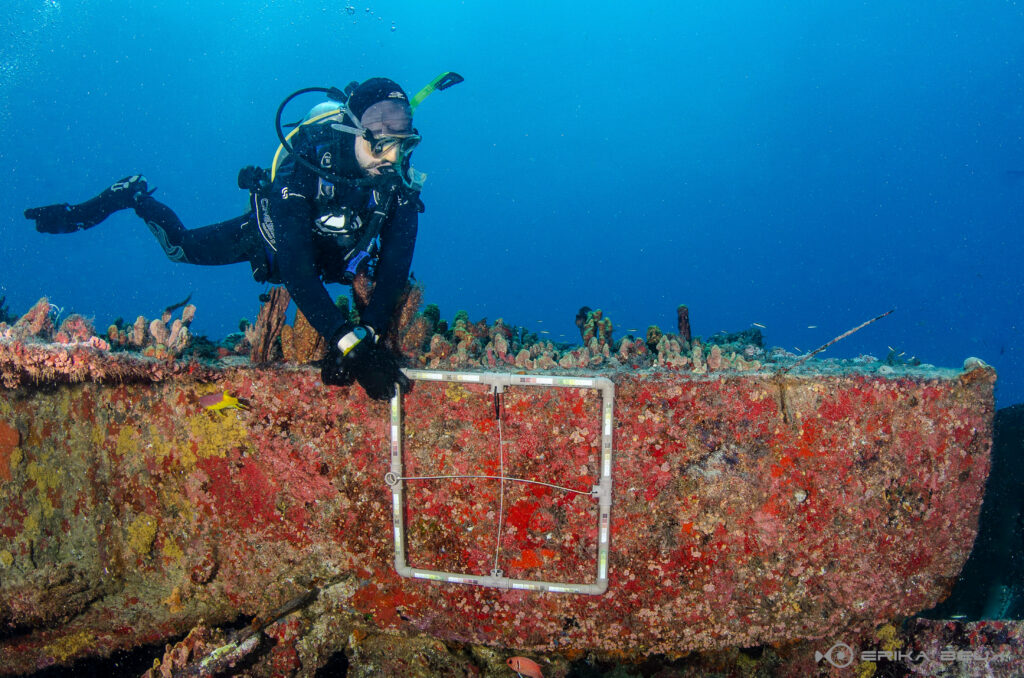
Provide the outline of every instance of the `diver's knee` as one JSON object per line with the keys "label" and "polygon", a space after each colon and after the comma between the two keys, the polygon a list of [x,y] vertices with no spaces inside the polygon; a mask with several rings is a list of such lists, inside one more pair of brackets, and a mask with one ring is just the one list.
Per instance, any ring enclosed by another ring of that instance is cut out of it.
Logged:
{"label": "diver's knee", "polygon": [[182,263],[189,263],[184,249],[180,243],[176,242],[177,238],[172,238],[166,229],[158,222],[151,219],[146,219],[145,223],[160,245],[167,257],[172,261]]}

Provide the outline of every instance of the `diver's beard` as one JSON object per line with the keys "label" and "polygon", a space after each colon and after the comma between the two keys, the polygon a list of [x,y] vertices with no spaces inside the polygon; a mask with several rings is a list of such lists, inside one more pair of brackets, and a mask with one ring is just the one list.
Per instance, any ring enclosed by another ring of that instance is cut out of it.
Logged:
{"label": "diver's beard", "polygon": [[374,176],[393,175],[397,177],[400,176],[401,172],[397,166],[391,163],[385,163],[383,164],[374,166],[368,170],[368,173]]}

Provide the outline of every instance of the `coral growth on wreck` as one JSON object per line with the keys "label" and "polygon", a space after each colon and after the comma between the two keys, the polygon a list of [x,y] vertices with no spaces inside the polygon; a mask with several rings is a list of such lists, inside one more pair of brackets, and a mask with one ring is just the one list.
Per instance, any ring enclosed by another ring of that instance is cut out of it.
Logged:
{"label": "coral growth on wreck", "polygon": [[280,335],[285,323],[287,309],[291,299],[290,295],[284,287],[276,287],[271,290],[266,301],[261,308],[255,323],[245,329],[245,336],[250,346],[250,359],[252,363],[261,364],[269,362],[272,358],[277,347],[276,341]]}
{"label": "coral growth on wreck", "polygon": [[173,358],[182,355],[191,344],[192,338],[189,328],[194,318],[196,310],[195,305],[187,304],[182,307],[181,317],[173,320],[173,307],[164,310],[160,318],[149,321],[143,315],[138,316],[133,324],[129,326],[119,319],[108,327],[107,336],[112,346],[139,351],[149,357],[160,359]]}
{"label": "coral growth on wreck", "polygon": [[[438,369],[485,369],[548,370],[575,372],[592,369],[684,371],[695,374],[723,372],[758,372],[784,364],[803,364],[792,354],[778,347],[766,352],[760,330],[754,328],[736,333],[719,333],[706,338],[691,336],[689,310],[684,304],[677,307],[677,333],[667,332],[652,324],[640,337],[629,334],[617,339],[613,335],[613,323],[601,309],[580,308],[576,318],[583,343],[575,345],[547,340],[522,327],[510,326],[500,318],[492,323],[485,318],[473,322],[466,311],[458,311],[449,324],[435,304],[423,305],[424,291],[421,285],[411,280],[396,304],[391,324],[381,340],[404,360],[406,367]],[[292,325],[285,323],[291,299],[285,288],[276,288],[268,294],[254,325],[242,320],[243,334],[232,334],[219,343],[191,335],[189,328],[197,309],[186,301],[165,310],[160,318],[150,321],[140,315],[131,326],[119,320],[109,326],[105,339],[94,335],[90,320],[74,314],[60,320],[60,312],[44,298],[13,323],[0,322],[0,339],[36,345],[54,343],[60,346],[138,352],[158,360],[201,359],[208,362],[231,356],[247,355],[253,364],[293,363],[306,364],[320,360],[326,353],[326,343],[299,310]],[[349,321],[357,324],[374,286],[364,277],[354,284],[352,309],[346,296],[339,297],[336,304]],[[912,366],[920,361],[898,361],[889,356],[888,367],[878,364],[878,370]],[[181,318],[173,319],[173,310],[182,307]],[[36,379],[47,370],[33,371]]]}
{"label": "coral growth on wreck", "polygon": [[[191,338],[188,327],[194,317],[195,306],[185,305],[180,318],[171,321],[171,309],[166,310],[160,319],[149,321],[141,315],[130,328],[116,322],[107,329],[109,341],[96,335],[91,321],[77,314],[71,314],[61,320],[61,311],[43,297],[12,325],[0,321],[0,384],[9,389],[28,383],[72,383],[84,381],[156,381],[184,371],[206,373],[210,369],[175,361],[190,344]],[[111,354],[112,347],[135,351],[148,358],[156,358],[155,362],[139,361],[119,352]]]}
{"label": "coral growth on wreck", "polygon": [[[778,643],[876,623],[935,604],[967,556],[988,468],[992,370],[976,366],[960,377],[787,377],[783,384],[752,373],[697,379],[673,370],[615,373],[614,461],[608,596],[544,595],[404,579],[394,569],[392,493],[383,477],[389,464],[388,406],[370,401],[360,389],[324,387],[312,370],[230,367],[204,373],[193,364],[83,349],[82,362],[113,369],[119,359],[181,372],[153,383],[99,378],[64,388],[35,388],[26,380],[0,398],[0,510],[1,626],[32,630],[0,641],[0,658],[22,670],[181,635],[200,621],[219,626],[242,616],[268,618],[313,582],[320,591],[306,622],[283,621],[274,639],[298,636],[303,666],[317,665],[327,648],[318,635],[352,616],[371,629],[541,651],[678,652],[701,648]],[[554,581],[593,576],[598,524],[589,495],[598,467],[600,398],[586,389],[508,389],[501,399],[499,424],[492,392],[476,384],[419,382],[403,399],[405,463],[410,476],[496,474],[502,448],[506,473],[584,490],[574,497],[547,487],[505,487],[489,480],[409,483],[406,516],[410,562],[478,573],[494,567],[496,528],[502,524],[501,568]],[[462,341],[518,342],[517,332],[501,323],[471,323],[460,313]],[[219,390],[252,403],[250,411],[210,412],[201,399]],[[203,648],[172,651],[160,669],[194,662],[222,641],[213,638]],[[282,667],[298,661],[288,642],[280,642]],[[59,345],[32,344],[39,350],[57,354]]]}
{"label": "coral growth on wreck", "polygon": [[107,352],[111,347],[135,350],[149,357],[167,359],[181,355],[190,345],[191,337],[189,327],[194,317],[196,309],[195,305],[184,305],[180,318],[172,320],[174,307],[165,310],[160,318],[149,321],[140,314],[133,325],[128,326],[119,320],[107,327],[106,340],[95,334],[92,321],[78,314],[71,314],[62,319],[60,309],[54,306],[44,297],[12,325],[0,321],[0,339],[19,342],[54,343],[70,347],[86,346]]}
{"label": "coral growth on wreck", "polygon": [[[594,311],[587,344],[572,346],[543,340],[522,328],[457,312],[450,324],[410,286],[400,307],[391,340],[413,366],[515,370],[600,371],[615,380],[613,480],[608,595],[588,597],[472,587],[402,578],[394,569],[393,492],[383,478],[390,460],[388,406],[369,400],[360,388],[324,387],[313,370],[244,365],[237,358],[214,366],[189,354],[143,357],[127,342],[119,352],[99,346],[86,319],[59,314],[44,299],[15,323],[0,326],[0,532],[0,665],[26,671],[120,648],[173,639],[198,626],[206,626],[167,650],[156,673],[188,672],[207,658],[241,660],[209,626],[278,618],[276,611],[310,587],[320,592],[307,608],[264,629],[275,643],[267,655],[274,675],[309,672],[340,646],[369,662],[389,655],[378,631],[543,651],[680,653],[702,648],[781,644],[849,629],[871,630],[882,621],[929,607],[942,597],[970,550],[988,469],[993,372],[972,362],[961,375],[860,373],[762,376],[759,369],[792,356],[764,350],[759,331],[698,338],[651,328],[642,336],[612,337],[610,319]],[[510,573],[579,580],[594,573],[598,523],[589,493],[599,470],[601,403],[590,389],[510,388],[499,398],[478,384],[419,382],[402,400],[404,463],[410,476],[464,476],[462,480],[407,483],[405,514],[410,562],[487,573],[497,556]],[[271,361],[312,356],[311,328],[284,330],[285,300],[278,296],[253,340]],[[496,473],[510,473],[578,489],[572,496],[548,487],[493,482]],[[209,411],[203,400],[222,391],[252,404],[249,410]],[[420,654],[444,662],[444,647],[423,639]],[[139,336],[164,337],[159,325],[142,319]],[[169,344],[175,322],[160,318]]]}
{"label": "coral growth on wreck", "polygon": [[[601,311],[583,307],[577,317],[583,344],[572,345],[545,340],[523,328],[508,325],[501,319],[471,321],[466,311],[457,312],[449,326],[433,303],[422,307],[424,291],[420,284],[411,281],[398,301],[391,325],[382,339],[389,348],[402,356],[407,366],[449,369],[498,369],[574,371],[594,368],[683,370],[697,374],[725,371],[759,371],[766,363],[793,357],[781,349],[766,355],[759,331],[715,335],[706,339],[689,337],[689,315],[685,306],[678,307],[679,333],[667,333],[652,325],[641,338],[629,334],[617,340],[612,335],[613,322]],[[56,311],[44,298],[12,325],[0,321],[0,338],[33,344],[54,342],[63,346],[132,351],[161,360],[201,355],[209,359],[247,353],[252,363],[265,364],[283,361],[305,365],[323,358],[327,344],[299,311],[292,326],[285,323],[291,295],[283,288],[274,288],[267,297],[254,324],[243,327],[245,336],[233,335],[218,345],[201,338],[198,346],[189,330],[197,308],[183,303],[165,310],[160,318],[151,321],[140,315],[131,326],[119,320],[109,326],[104,339],[94,335],[90,321],[77,315],[66,316],[55,328]],[[348,298],[339,297],[339,309],[356,323],[373,285],[365,279],[354,291],[354,309],[348,309]],[[180,318],[174,319],[172,311],[183,305]]]}
{"label": "coral growth on wreck", "polygon": [[604,317],[602,309],[598,309],[587,312],[581,328],[581,333],[583,344],[589,346],[593,340],[596,340],[598,345],[603,347],[612,343],[612,333],[613,325],[610,318]]}
{"label": "coral growth on wreck", "polygon": [[74,313],[60,320],[60,310],[51,304],[47,298],[43,297],[24,315],[11,325],[0,321],[0,339],[11,341],[39,341],[52,342],[68,346],[88,346],[102,350],[110,350],[110,345],[95,335],[91,322],[81,315]]}
{"label": "coral growth on wreck", "polygon": [[322,359],[326,352],[326,342],[312,326],[301,311],[297,309],[294,325],[284,325],[281,329],[280,340],[283,359],[288,362],[303,364],[312,362]]}
{"label": "coral growth on wreck", "polygon": [[[473,323],[464,311],[457,312],[450,332],[436,321],[425,323],[440,330],[431,335],[422,354],[409,356],[417,367],[453,369],[510,368],[531,370],[612,368],[645,369],[655,368],[682,369],[698,374],[723,370],[756,371],[763,367],[765,356],[759,333],[716,335],[705,342],[675,334],[666,334],[652,325],[642,339],[628,335],[617,341],[612,338],[612,321],[600,311],[584,307],[577,317],[584,342],[580,347],[540,340],[536,335],[507,325],[500,319],[489,325],[486,319]],[[425,311],[420,317],[428,318]]]}

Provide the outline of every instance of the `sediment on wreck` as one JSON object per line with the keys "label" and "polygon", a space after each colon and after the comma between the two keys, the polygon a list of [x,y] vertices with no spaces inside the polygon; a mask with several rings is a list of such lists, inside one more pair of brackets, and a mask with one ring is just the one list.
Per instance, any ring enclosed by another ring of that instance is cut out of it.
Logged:
{"label": "sediment on wreck", "polygon": [[[0,348],[0,585],[0,667],[16,673],[182,635],[203,620],[208,625],[267,614],[312,588],[319,590],[315,618],[298,615],[291,636],[309,639],[323,619],[357,617],[372,629],[527,650],[590,649],[627,654],[763,645],[865,628],[933,606],[944,597],[971,549],[990,461],[993,371],[977,362],[960,371],[902,368],[885,375],[842,368],[775,375],[722,369],[698,375],[670,370],[600,371],[615,383],[613,495],[608,592],[601,596],[541,594],[401,578],[395,571],[391,489],[387,484],[390,426],[388,406],[367,400],[361,390],[324,387],[312,368],[217,366],[114,355],[93,348],[3,343]],[[419,564],[469,573],[492,568],[499,520],[504,521],[499,556],[504,572],[526,578],[592,578],[598,534],[594,505],[547,488],[508,487],[502,500],[496,483],[454,481],[410,485],[406,513],[409,557]],[[600,435],[599,398],[584,388],[504,392],[500,408],[506,472],[584,490],[595,482]],[[402,401],[408,467],[421,476],[493,474],[498,467],[494,394],[479,385],[420,383]],[[249,403],[249,410],[207,411],[199,398],[224,391]],[[313,667],[337,648],[296,641],[294,662]]]}

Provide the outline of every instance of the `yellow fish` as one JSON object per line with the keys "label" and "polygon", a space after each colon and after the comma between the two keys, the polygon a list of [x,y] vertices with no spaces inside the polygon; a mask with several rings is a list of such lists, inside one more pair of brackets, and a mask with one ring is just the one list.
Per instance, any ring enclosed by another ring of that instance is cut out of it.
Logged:
{"label": "yellow fish", "polygon": [[231,408],[245,410],[250,409],[246,403],[231,395],[226,390],[221,394],[213,393],[199,397],[199,404],[204,408],[211,411],[220,411],[223,415],[223,410]]}

